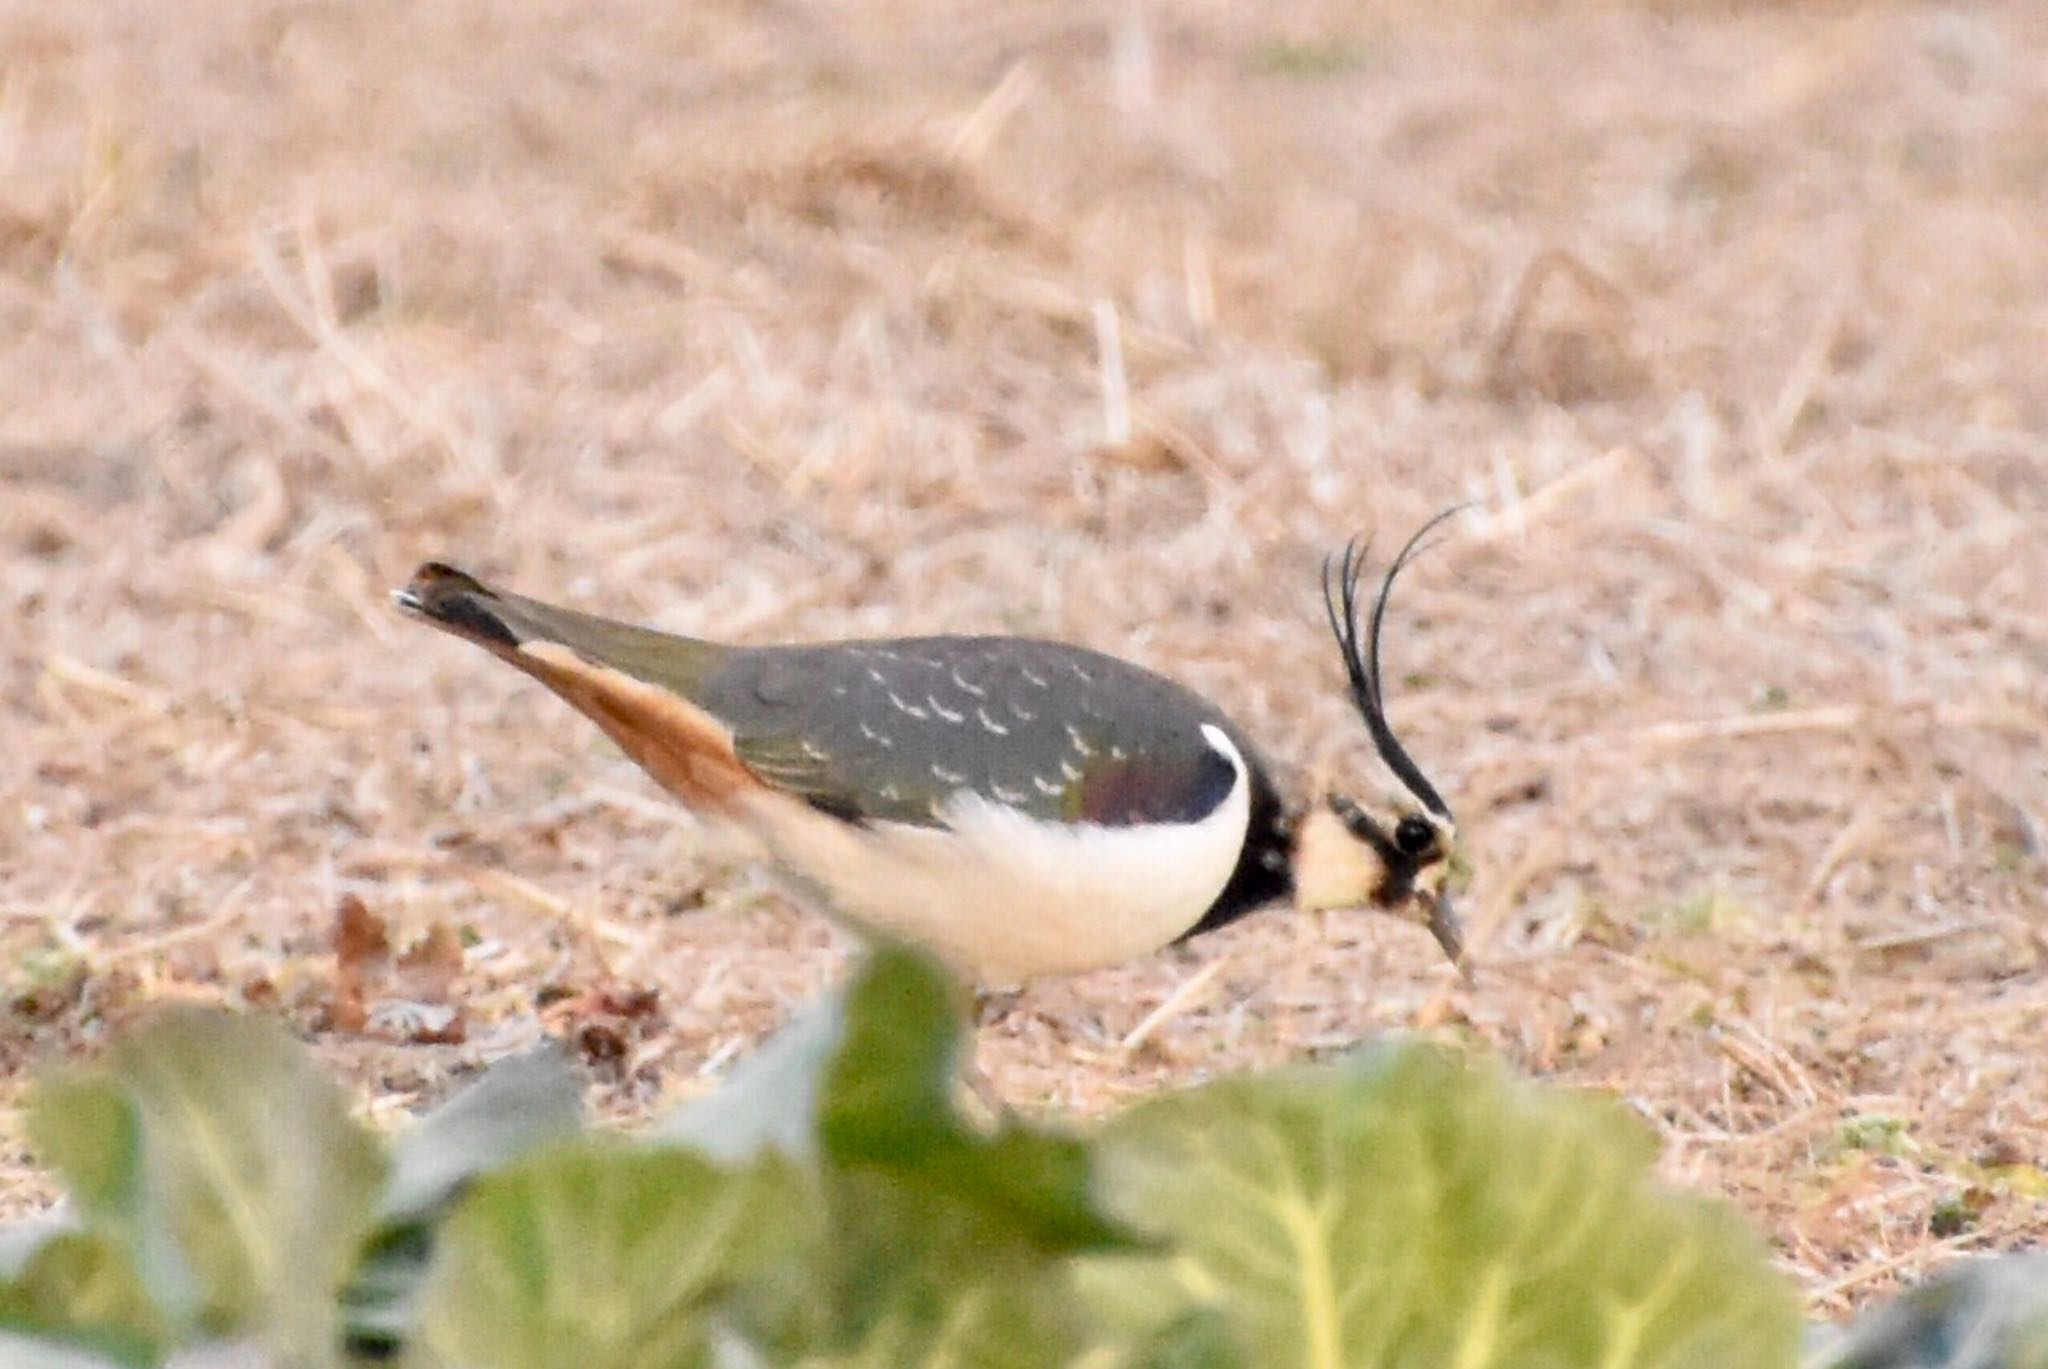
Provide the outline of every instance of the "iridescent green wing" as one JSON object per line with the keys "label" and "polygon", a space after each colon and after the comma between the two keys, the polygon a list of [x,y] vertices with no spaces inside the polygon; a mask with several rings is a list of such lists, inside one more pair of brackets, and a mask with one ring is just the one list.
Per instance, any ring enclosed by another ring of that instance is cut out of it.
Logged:
{"label": "iridescent green wing", "polygon": [[1194,820],[1214,809],[1235,782],[1236,769],[1203,732],[1204,723],[1223,731],[1250,762],[1250,751],[1215,710],[1197,696],[1156,674],[1107,656],[1054,643],[1014,638],[939,637],[740,651],[695,691],[696,701],[732,729],[740,760],[766,782],[846,820],[942,825],[955,796],[969,793],[1043,820],[1119,825]]}

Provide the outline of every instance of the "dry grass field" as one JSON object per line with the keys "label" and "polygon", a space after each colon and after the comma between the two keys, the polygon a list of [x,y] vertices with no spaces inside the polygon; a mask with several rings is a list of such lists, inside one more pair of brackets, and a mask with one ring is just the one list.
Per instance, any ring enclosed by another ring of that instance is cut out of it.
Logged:
{"label": "dry grass field", "polygon": [[1395,722],[1460,813],[1479,976],[1461,987],[1423,934],[1380,918],[1267,914],[1155,961],[1032,988],[982,1039],[982,1064],[1018,1105],[1086,1110],[1222,1071],[1331,1054],[1402,1028],[1482,1043],[1533,1075],[1625,1095],[1664,1136],[1668,1173],[1746,1207],[1826,1315],[1967,1251],[2043,1245],[2048,1223],[2048,6],[2004,3],[1077,3],[282,0],[188,5],[11,0],[0,8],[0,729],[0,1210],[45,1200],[12,1108],[36,1067],[84,1054],[157,1001],[200,998],[286,1014],[388,1123],[483,1061],[556,1031],[583,1045],[601,1114],[630,1119],[698,1090],[841,970],[848,944],[781,894],[742,847],[674,810],[582,719],[483,655],[399,620],[386,594],[428,555],[597,611],[740,640],[1009,629],[1080,640],[1168,670],[1236,711],[1293,777],[1381,785],[1319,616],[1318,560],[1357,530],[1390,543],[1453,502],[1473,506],[1403,585],[1388,636]]}

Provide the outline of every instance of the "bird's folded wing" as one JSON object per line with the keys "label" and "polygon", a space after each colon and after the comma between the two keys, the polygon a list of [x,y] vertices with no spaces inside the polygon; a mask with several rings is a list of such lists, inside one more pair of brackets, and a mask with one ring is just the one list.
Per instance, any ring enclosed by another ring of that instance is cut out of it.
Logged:
{"label": "bird's folded wing", "polygon": [[1236,780],[1236,767],[1204,736],[1203,723],[1228,727],[1200,698],[1137,666],[1055,644],[1008,638],[933,638],[818,648],[781,648],[747,653],[705,685],[704,704],[733,730],[735,755],[761,780],[842,819],[943,826],[955,798],[969,794],[1039,820],[1112,826],[1198,820],[1223,800]]}

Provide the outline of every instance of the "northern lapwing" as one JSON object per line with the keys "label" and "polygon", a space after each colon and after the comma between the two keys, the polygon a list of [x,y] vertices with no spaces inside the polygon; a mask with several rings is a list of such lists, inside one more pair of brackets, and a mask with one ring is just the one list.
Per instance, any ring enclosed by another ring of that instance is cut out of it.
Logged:
{"label": "northern lapwing", "polygon": [[1224,925],[1265,905],[1290,900],[1299,908],[1375,907],[1423,924],[1462,969],[1461,935],[1443,884],[1455,829],[1451,810],[1396,739],[1387,720],[1379,668],[1382,626],[1394,580],[1438,518],[1418,532],[1391,563],[1363,627],[1358,593],[1364,558],[1355,542],[1324,568],[1323,597],[1354,701],[1380,756],[1414,802],[1383,818],[1343,795],[1290,804],[1244,731],[1208,700],[1156,673],[1086,647],[1012,636],[941,636],[769,646],[732,646],[633,626],[499,591],[443,563],[426,563],[394,599],[404,611],[477,644],[535,678],[594,721],[668,792],[693,809],[748,828],[824,910],[854,927],[925,945],[986,988],[1110,965]]}

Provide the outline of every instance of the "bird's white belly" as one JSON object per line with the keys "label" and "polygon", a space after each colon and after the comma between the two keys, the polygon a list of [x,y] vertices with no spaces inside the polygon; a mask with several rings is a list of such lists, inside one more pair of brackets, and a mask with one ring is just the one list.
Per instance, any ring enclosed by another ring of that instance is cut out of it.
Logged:
{"label": "bird's white belly", "polygon": [[764,793],[752,798],[751,823],[790,871],[819,892],[832,910],[858,926],[927,946],[986,986],[1110,965],[1156,951],[1190,929],[1221,893],[1239,859],[1250,816],[1249,776],[1241,756],[1220,729],[1203,729],[1237,771],[1232,788],[1221,803],[1199,823],[1116,826],[1043,822],[964,791],[947,803],[945,827],[844,823],[785,795]]}

